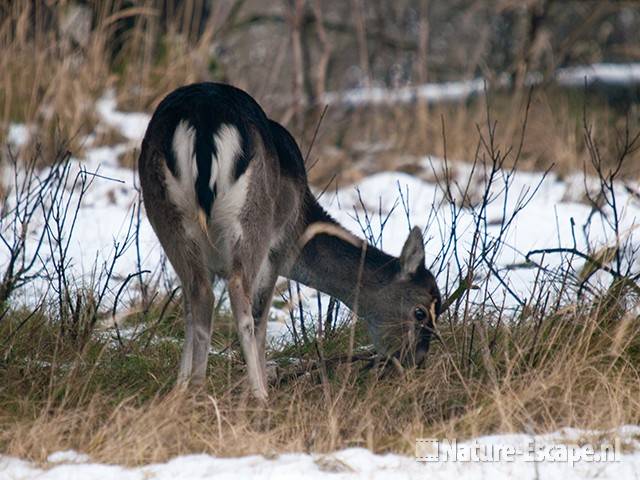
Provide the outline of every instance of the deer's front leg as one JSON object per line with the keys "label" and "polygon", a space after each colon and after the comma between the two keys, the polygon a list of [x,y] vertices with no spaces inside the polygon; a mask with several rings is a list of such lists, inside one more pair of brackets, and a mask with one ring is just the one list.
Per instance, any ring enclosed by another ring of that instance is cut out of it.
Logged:
{"label": "deer's front leg", "polygon": [[262,371],[256,339],[254,327],[254,320],[252,314],[252,301],[249,291],[250,291],[249,284],[243,276],[241,271],[234,271],[229,278],[229,294],[232,310],[236,323],[241,346],[247,367],[248,375],[253,395],[262,401],[266,401],[267,397],[266,383]]}

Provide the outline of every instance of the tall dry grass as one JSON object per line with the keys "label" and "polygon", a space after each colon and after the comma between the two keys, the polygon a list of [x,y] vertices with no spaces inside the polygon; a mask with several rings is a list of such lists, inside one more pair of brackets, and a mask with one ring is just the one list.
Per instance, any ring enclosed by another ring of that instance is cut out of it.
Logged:
{"label": "tall dry grass", "polygon": [[[318,361],[311,348],[298,359],[309,371],[299,376],[300,366],[282,367],[280,384],[271,387],[268,407],[256,404],[243,388],[244,374],[237,348],[230,349],[231,357],[211,356],[209,383],[198,393],[172,390],[174,367],[179,356],[179,345],[165,340],[145,349],[133,342],[127,351],[111,351],[105,342],[93,342],[80,352],[64,351],[64,343],[57,339],[57,357],[41,339],[47,336],[35,326],[13,349],[10,361],[2,363],[3,386],[0,392],[0,447],[4,453],[43,461],[50,452],[71,448],[90,454],[95,460],[131,464],[162,461],[179,454],[202,452],[225,456],[256,454],[272,455],[292,451],[326,452],[352,446],[411,454],[416,437],[465,437],[500,432],[545,432],[568,426],[603,430],[640,422],[640,326],[635,316],[614,314],[601,305],[577,305],[542,317],[533,314],[517,323],[499,323],[496,318],[476,317],[466,326],[445,319],[440,331],[444,345],[434,344],[425,369],[407,371],[401,377],[384,370],[353,368],[342,362],[330,367],[325,381],[313,366]],[[283,363],[286,352],[274,352],[271,356]],[[473,345],[465,355],[453,346]]]}
{"label": "tall dry grass", "polygon": [[[478,147],[478,131],[486,122],[486,105],[490,102],[494,121],[498,122],[497,140],[500,145],[517,145],[521,132],[521,117],[529,97],[529,91],[510,91],[497,89],[487,91],[488,97],[476,96],[465,101],[427,105],[423,103],[361,106],[348,108],[333,105],[328,108],[309,163],[314,165],[309,177],[320,187],[337,175],[342,185],[358,180],[362,175],[381,170],[405,170],[410,173],[422,156],[431,155],[440,158],[446,155],[454,161],[467,162],[473,161]],[[584,133],[584,116],[588,116],[596,130],[603,159],[608,166],[614,167],[617,161],[617,154],[627,128],[635,132],[640,126],[638,112],[640,107],[633,103],[612,105],[603,92],[565,89],[547,86],[534,89],[531,94],[529,119],[527,126],[527,140],[518,162],[518,169],[533,171],[543,171],[550,168],[561,177],[582,172],[585,165],[589,174],[596,174],[590,165],[590,156]],[[630,179],[640,179],[640,153],[636,149],[624,166],[623,175]],[[318,109],[309,114],[304,133],[299,135],[305,145],[309,143],[321,113]]]}
{"label": "tall dry grass", "polygon": [[[605,430],[640,422],[640,293],[636,243],[621,238],[612,256],[595,246],[584,252],[573,249],[541,251],[542,255],[566,254],[556,268],[532,255],[522,268],[536,268],[536,281],[529,296],[508,307],[495,294],[492,281],[507,277],[509,268],[491,269],[501,245],[501,236],[521,207],[505,210],[499,234],[488,234],[486,209],[497,191],[507,190],[519,149],[501,147],[488,112],[475,175],[484,174],[484,194],[471,204],[451,193],[465,187],[446,175],[440,181],[454,220],[461,208],[472,209],[477,220],[471,249],[457,249],[455,234],[443,243],[441,256],[431,270],[439,274],[445,302],[437,327],[440,343],[434,340],[424,368],[396,371],[382,358],[372,357],[364,325],[345,322],[317,337],[310,327],[304,339],[272,349],[269,355],[277,367],[267,406],[257,403],[248,393],[244,364],[229,312],[221,307],[216,318],[206,386],[198,391],[176,391],[174,387],[182,340],[182,315],[174,290],[139,301],[119,323],[121,329],[100,329],[100,318],[116,316],[118,296],[100,310],[99,292],[74,287],[32,309],[19,308],[7,300],[0,308],[0,450],[8,454],[42,461],[53,451],[72,448],[90,454],[95,460],[131,464],[161,461],[180,454],[203,452],[225,456],[255,453],[274,455],[290,451],[326,452],[353,446],[411,454],[416,437],[466,437],[501,432],[546,432],[569,426],[593,430]],[[601,160],[593,130],[585,125],[592,165],[600,180],[600,200],[593,213],[614,222],[618,217],[614,179],[640,139],[630,135],[615,173]],[[347,357],[353,337],[358,355]],[[317,313],[311,321],[325,324],[326,319]],[[64,260],[56,274],[65,278]],[[103,291],[119,290],[106,282]],[[574,259],[586,260],[581,267]]]}
{"label": "tall dry grass", "polygon": [[[640,421],[640,326],[637,313],[638,293],[619,271],[609,285],[581,294],[570,265],[563,270],[541,273],[536,297],[514,311],[469,301],[468,289],[445,292],[451,300],[437,327],[442,343],[433,343],[425,368],[394,374],[383,365],[343,357],[351,332],[343,327],[324,339],[322,357],[314,340],[276,349],[269,355],[279,366],[279,379],[271,386],[268,406],[257,405],[245,391],[244,366],[227,311],[218,317],[207,386],[199,393],[173,390],[181,340],[181,311],[172,297],[157,299],[126,321],[142,327],[143,334],[123,339],[95,329],[96,291],[78,291],[50,299],[33,311],[18,308],[9,300],[0,305],[0,451],[41,461],[52,451],[73,448],[90,454],[96,460],[133,464],[160,461],[182,453],[207,452],[218,455],[275,454],[287,451],[325,452],[349,446],[364,446],[376,451],[413,452],[415,437],[464,437],[496,432],[553,430],[566,426],[603,429]],[[201,40],[194,42],[180,29],[167,33],[161,51],[152,48],[157,24],[153,12],[144,8],[118,9],[118,3],[104,2],[82,46],[61,35],[30,2],[12,2],[0,27],[3,51],[0,61],[0,100],[3,128],[12,120],[37,124],[44,145],[38,156],[46,164],[57,140],[73,139],[68,148],[76,154],[81,145],[73,142],[94,129],[94,99],[108,87],[116,86],[122,108],[149,108],[174,86],[211,75],[202,59],[217,26],[206,26]],[[436,154],[456,159],[477,158],[477,125],[485,121],[485,100],[476,98],[463,105],[413,105],[328,111],[313,152],[335,151],[335,163],[318,162],[311,173],[320,184],[356,158],[371,169],[407,167],[398,154]],[[522,151],[520,166],[542,169],[552,163],[568,173],[591,158],[579,110],[563,93],[541,92],[531,103],[528,139]],[[494,113],[500,126],[495,143],[517,145],[523,98],[501,93]],[[602,104],[598,106],[594,123],[603,135],[600,151],[607,166],[624,117]],[[124,16],[136,25],[114,59],[107,55],[107,44],[114,39],[113,26]],[[81,339],[60,327],[70,319],[90,323]],[[311,110],[302,148],[305,152],[319,114]],[[629,152],[625,165],[637,175],[637,150]],[[52,9],[53,23],[64,23],[64,6]],[[369,342],[359,326],[355,346],[365,348]],[[601,274],[605,267],[592,256],[590,261]],[[512,159],[500,157],[500,167],[508,168]],[[373,155],[372,144],[382,145],[381,153]]]}
{"label": "tall dry grass", "polygon": [[[282,98],[283,86],[292,83],[286,43],[265,77],[245,78],[241,67],[251,62],[251,54],[273,30],[259,26],[236,36],[231,36],[242,1],[231,7],[216,3],[204,21],[202,17],[203,3],[196,0],[181,2],[150,2],[132,5],[116,0],[90,3],[82,8],[72,2],[48,2],[21,0],[0,5],[0,41],[4,48],[0,61],[0,139],[13,121],[31,125],[38,134],[31,141],[51,154],[43,156],[44,162],[64,145],[79,156],[89,134],[97,134],[99,141],[117,141],[100,123],[95,111],[95,100],[109,88],[115,89],[120,109],[151,111],[168,92],[181,85],[195,81],[224,80],[248,89],[274,118],[286,121],[304,145],[310,144],[324,104],[304,107],[302,127],[292,121],[292,105],[301,103],[290,96]],[[472,160],[476,146],[476,126],[483,121],[485,99],[481,96],[449,104],[404,104],[362,107],[334,105],[329,108],[313,150],[313,162],[319,158],[310,176],[320,186],[338,172],[346,183],[371,170],[404,168],[417,155],[444,155],[443,122],[451,140],[446,145],[448,157],[462,161]],[[588,157],[581,127],[583,103],[589,103],[602,137],[601,147],[606,157],[614,152],[627,119],[634,128],[638,123],[638,105],[630,88],[628,98],[618,98],[621,92],[565,90],[548,85],[534,92],[528,139],[519,167],[542,170],[552,164],[561,175],[581,169]],[[512,144],[518,135],[518,117],[526,100],[526,91],[490,91],[502,144]],[[627,162],[626,175],[638,177],[640,160],[634,152],[635,162]],[[251,18],[252,9],[244,14]]]}
{"label": "tall dry grass", "polygon": [[[211,77],[208,52],[214,32],[219,26],[220,16],[213,15],[195,40],[192,34],[193,24],[177,24],[183,16],[197,7],[198,1],[177,2],[171,6],[177,25],[161,33],[159,17],[160,3],[147,6],[128,6],[121,1],[93,2],[86,6],[65,2],[18,1],[4,2],[0,7],[0,42],[3,48],[0,63],[0,130],[3,136],[12,121],[29,124],[37,135],[31,140],[52,156],[65,141],[73,152],[80,155],[86,136],[100,129],[95,111],[95,101],[106,89],[116,87],[119,104],[124,109],[147,109],[156,104],[166,94],[180,85]],[[130,27],[123,33],[124,26]]]}

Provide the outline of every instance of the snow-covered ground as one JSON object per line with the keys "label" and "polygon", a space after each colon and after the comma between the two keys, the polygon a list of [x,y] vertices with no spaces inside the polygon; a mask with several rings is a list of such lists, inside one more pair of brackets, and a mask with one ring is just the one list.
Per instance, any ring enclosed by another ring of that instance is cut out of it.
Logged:
{"label": "snow-covered ground", "polygon": [[[452,442],[438,449],[438,458],[425,461],[413,457],[390,454],[375,454],[363,448],[352,448],[324,455],[297,453],[265,457],[256,455],[234,458],[219,458],[204,454],[181,456],[164,463],[154,464],[133,468],[91,462],[89,456],[71,451],[56,452],[48,456],[46,464],[40,466],[12,457],[0,456],[0,477],[4,480],[68,480],[83,479],[100,480],[257,479],[299,479],[302,475],[309,480],[322,479],[451,479],[455,478],[528,479],[631,479],[640,476],[640,453],[636,452],[639,427],[624,427],[605,436],[605,440],[593,443],[585,438],[585,432],[570,430],[544,435],[509,434],[488,436],[457,443],[455,448]],[[443,460],[446,455],[451,455],[450,460]]]}
{"label": "snow-covered ground", "polygon": [[[640,474],[640,454],[633,448],[625,448],[614,462],[595,463],[579,462],[572,466],[565,462],[532,462],[518,457],[512,462],[418,462],[413,458],[395,455],[376,455],[364,449],[350,449],[328,455],[288,454],[272,458],[253,456],[234,459],[215,458],[207,455],[194,455],[176,458],[167,463],[134,468],[97,464],[77,454],[60,454],[49,459],[48,465],[40,466],[18,459],[0,456],[0,479],[66,479],[75,478],[112,479],[213,478],[299,478],[302,471],[310,478],[449,478],[461,476],[475,478],[637,478]],[[330,213],[355,233],[364,232],[390,253],[398,255],[411,225],[426,227],[427,263],[436,262],[443,242],[451,232],[451,210],[429,172],[442,172],[443,161],[435,158],[425,158],[421,160],[425,175],[417,176],[396,172],[381,172],[368,177],[356,184],[322,194],[320,201]],[[524,263],[526,253],[535,248],[571,246],[587,250],[587,240],[581,233],[592,209],[581,200],[584,195],[583,179],[579,176],[560,179],[552,175],[518,172],[513,176],[509,195],[497,187],[495,200],[487,207],[488,235],[496,235],[502,216],[515,208],[520,198],[540,184],[539,189],[505,234],[494,267],[502,270],[511,290],[525,300],[531,293],[537,270],[509,267]],[[114,146],[92,146],[93,138],[86,139],[85,156],[73,165],[97,174],[83,201],[69,247],[72,257],[70,271],[79,278],[89,275],[96,266],[108,261],[113,252],[114,240],[122,239],[130,223],[131,213],[137,201],[135,173],[119,165],[118,156],[139,144],[149,119],[147,114],[117,112],[113,95],[106,95],[96,107],[104,123],[119,130],[128,141]],[[640,238],[636,228],[640,223],[640,200],[631,192],[640,190],[635,183],[617,187],[622,239],[638,244]],[[141,268],[157,272],[162,259],[162,251],[148,223],[143,217],[139,234]],[[463,209],[457,222],[457,246],[462,253],[471,246],[475,218],[470,210]],[[615,244],[616,235],[600,216],[594,216],[590,229],[590,247]],[[131,247],[127,249],[116,265],[116,277],[124,278],[138,268],[137,250]],[[471,174],[478,190],[482,188],[484,177],[476,171],[473,175],[468,164],[451,163],[455,177],[462,185]],[[477,438],[478,443],[522,445],[533,438],[525,434]],[[26,142],[31,132],[23,125],[12,125],[7,140],[16,147]],[[16,300],[31,304],[41,295],[42,284],[34,283],[20,291]],[[281,320],[271,322],[270,334],[273,339],[288,329]],[[561,257],[548,256],[545,265],[558,265]],[[553,437],[532,437],[539,443],[555,441]],[[361,199],[372,221],[365,223]],[[638,430],[630,427],[623,434],[638,436]],[[0,265],[5,263],[6,251],[0,249]],[[438,279],[441,286],[447,276],[444,270]],[[507,302],[514,300],[502,290]],[[283,318],[274,310],[274,318]]]}
{"label": "snow-covered ground", "polygon": [[[509,216],[524,197],[533,196],[502,236],[499,251],[491,268],[501,272],[501,279],[510,287],[508,293],[494,277],[486,287],[493,291],[493,302],[513,305],[530,297],[538,271],[534,268],[523,268],[527,253],[536,248],[573,247],[585,252],[597,247],[615,245],[617,235],[600,214],[590,217],[593,208],[584,201],[585,181],[580,173],[560,180],[553,174],[516,172],[507,180],[508,172],[498,172],[492,192],[493,200],[486,209],[488,239],[500,233],[502,219]],[[451,250],[444,256],[440,250],[450,237],[452,225],[450,205],[443,201],[444,193],[433,179],[443,177],[444,161],[430,157],[419,160],[423,169],[423,175],[411,175],[400,172],[380,172],[365,178],[359,182],[321,195],[320,202],[330,213],[354,233],[365,234],[384,250],[395,255],[399,253],[411,226],[417,225],[425,229],[427,264],[434,264],[434,268],[452,263]],[[87,277],[110,259],[114,251],[114,241],[122,241],[130,225],[131,214],[138,198],[136,173],[118,164],[118,156],[139,146],[149,119],[147,114],[118,112],[113,94],[108,92],[98,103],[96,109],[105,124],[120,131],[127,142],[112,146],[92,146],[93,138],[86,138],[85,156],[73,165],[96,174],[83,200],[69,246],[71,254],[70,272],[77,278]],[[139,267],[156,273],[162,263],[162,251],[149,224],[143,217],[139,229],[139,251],[130,245],[115,265],[115,277],[123,279]],[[619,240],[639,244],[640,205],[639,186],[633,182],[616,186],[620,225]],[[485,187],[484,167],[478,165],[474,171],[469,163],[449,162],[450,175],[462,187],[471,179],[470,197],[477,196]],[[457,252],[463,262],[466,252],[472,245],[477,215],[470,209],[461,209],[455,225]],[[40,297],[44,284],[36,281],[21,290],[15,300],[31,304]],[[9,133],[9,142],[18,147],[28,139],[29,129],[22,125],[13,125]],[[289,316],[274,308],[273,313],[281,322],[271,322],[270,332],[273,339],[288,332],[283,320]],[[456,271],[443,270],[438,278],[441,289],[447,277],[454,283]],[[544,256],[544,264],[551,267],[559,265],[563,258],[559,255]],[[585,237],[582,226],[590,219],[589,238]],[[6,258],[7,251],[0,248],[0,262]],[[596,180],[588,179],[586,183],[591,188]],[[315,293],[304,291],[307,298]],[[508,180],[509,190],[504,188]]]}
{"label": "snow-covered ground", "polygon": [[[399,88],[391,88],[374,86],[366,88],[362,87],[340,92],[327,92],[323,98],[323,103],[330,104],[338,103],[355,106],[406,103],[413,102],[417,100],[425,101],[430,103],[462,100],[474,95],[482,94],[485,89],[485,80],[481,78],[475,78],[470,80],[439,83],[430,83]],[[636,63],[626,64],[618,64],[603,63],[557,69],[554,79],[557,84],[568,87],[582,87],[586,83],[590,85],[596,82],[611,85],[631,85],[640,83],[640,64]],[[528,86],[538,85],[544,79],[541,74],[533,72],[528,75],[526,81]],[[498,86],[508,86],[510,81],[507,76],[497,79]]]}

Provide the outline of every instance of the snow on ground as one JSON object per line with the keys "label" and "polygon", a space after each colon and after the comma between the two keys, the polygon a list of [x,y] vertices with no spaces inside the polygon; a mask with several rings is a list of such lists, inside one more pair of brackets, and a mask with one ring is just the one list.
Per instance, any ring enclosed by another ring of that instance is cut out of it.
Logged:
{"label": "snow on ground", "polygon": [[29,128],[23,124],[11,124],[8,131],[7,138],[7,142],[15,148],[19,148],[27,142],[30,136]]}
{"label": "snow on ground", "polygon": [[[328,455],[288,454],[272,458],[253,456],[231,459],[216,458],[206,455],[191,455],[176,458],[166,463],[135,468],[90,463],[89,458],[73,452],[58,452],[49,457],[47,465],[43,467],[15,458],[0,456],[0,478],[10,480],[37,478],[44,479],[90,478],[95,479],[264,478],[299,478],[302,471],[310,478],[449,478],[453,477],[492,478],[637,478],[640,474],[640,453],[628,448],[618,454],[617,462],[595,463],[579,462],[572,466],[567,463],[531,462],[520,458],[512,462],[491,463],[483,462],[418,462],[413,458],[395,455],[376,455],[364,449],[350,449]],[[86,156],[73,164],[96,174],[80,209],[69,250],[74,254],[71,270],[80,278],[89,274],[95,266],[107,261],[112,254],[114,240],[121,239],[129,225],[131,212],[137,200],[135,173],[118,165],[118,155],[139,144],[149,119],[149,115],[118,112],[113,95],[109,94],[99,101],[97,110],[107,124],[121,131],[129,143],[108,147],[91,147],[91,139],[87,139]],[[359,203],[362,198],[372,219],[368,233],[376,238],[380,235],[382,248],[393,254],[399,253],[411,225],[428,225],[427,262],[432,262],[450,231],[449,211],[446,206],[433,209],[442,199],[442,191],[431,181],[398,172],[383,172],[371,176],[352,186],[322,195],[320,201],[334,216],[355,233],[360,233],[363,213]],[[514,177],[509,198],[498,192],[497,200],[487,208],[488,220],[499,220],[505,210],[513,209],[520,193],[541,182],[540,189],[506,234],[504,247],[497,259],[497,267],[501,268],[524,261],[524,254],[534,248],[573,245],[572,221],[580,228],[590,214],[590,207],[579,201],[584,191],[580,177],[561,180],[551,175],[543,179],[542,174],[518,172]],[[637,243],[637,227],[640,217],[640,201],[621,186],[618,191],[623,235]],[[148,222],[143,218],[140,228],[141,267],[156,272],[162,258],[162,252]],[[525,298],[531,290],[535,270],[514,270],[506,278],[512,288]],[[459,247],[462,251],[470,246],[474,216],[464,210],[458,222]],[[592,223],[592,242],[608,246],[615,241],[615,234],[598,217]],[[121,278],[137,270],[136,248],[128,248],[116,266],[116,274]],[[476,439],[481,444],[522,445],[533,437],[525,435],[497,436]],[[30,129],[15,124],[10,130],[8,140],[15,147],[25,144]],[[40,293],[37,285],[21,290],[19,300],[32,304]],[[441,160],[425,158],[422,163],[426,170],[442,168]],[[270,321],[272,337],[287,332],[284,324]],[[460,181],[471,173],[468,165],[454,165]],[[596,76],[611,76],[612,70],[594,68]],[[578,234],[576,240],[578,248],[586,248],[586,240]],[[376,212],[389,216],[383,229]],[[534,437],[537,443],[548,441],[553,437]],[[450,86],[450,91],[467,89],[463,86]],[[548,263],[559,262],[560,258],[547,258]],[[5,261],[3,249],[0,254],[0,263]],[[585,72],[573,72],[573,76],[583,76]],[[639,430],[630,427],[636,437]],[[489,226],[490,236],[496,227]],[[633,68],[629,75],[638,75]]]}
{"label": "snow on ground", "polygon": [[598,63],[594,65],[570,67],[559,70],[556,77],[558,82],[562,85],[571,86],[584,86],[585,78],[588,84],[599,82],[614,85],[627,85],[640,83],[640,63],[624,64]]}
{"label": "snow on ground", "polygon": [[449,82],[437,84],[426,84],[415,87],[405,87],[394,89],[381,87],[359,88],[353,89],[343,92],[328,92],[323,99],[323,103],[329,104],[342,103],[351,105],[376,104],[408,103],[418,99],[430,102],[441,101],[452,101],[466,98],[474,94],[484,92],[484,82],[481,78],[467,81]]}
{"label": "snow on ground", "polygon": [[[438,460],[420,461],[412,457],[390,454],[375,454],[363,448],[351,448],[325,455],[294,453],[265,457],[256,455],[234,458],[219,458],[204,454],[187,455],[174,458],[167,462],[132,468],[91,462],[88,456],[71,451],[55,452],[49,456],[45,465],[41,466],[15,458],[0,455],[0,477],[4,480],[71,480],[78,479],[107,480],[122,480],[237,479],[298,479],[303,474],[309,480],[328,478],[335,479],[449,479],[453,478],[532,479],[540,478],[565,480],[591,478],[608,479],[637,478],[640,473],[640,453],[636,452],[640,428],[627,426],[620,429],[600,444],[584,438],[585,432],[570,430],[535,436],[520,434],[495,435],[459,442],[453,451],[450,446],[440,446]],[[453,460],[442,460],[455,450]],[[622,440],[617,444],[614,436]],[[420,451],[420,455],[431,453]]]}
{"label": "snow on ground", "polygon": [[[497,236],[501,227],[501,219],[515,209],[519,200],[532,193],[539,183],[539,188],[529,203],[515,220],[502,239],[502,247],[494,267],[500,271],[525,262],[527,253],[535,249],[574,246],[574,234],[577,249],[588,253],[592,247],[615,244],[616,238],[612,229],[597,215],[590,218],[589,239],[585,238],[582,228],[589,218],[592,210],[589,204],[577,201],[584,191],[583,180],[579,174],[561,181],[551,173],[545,178],[539,173],[517,172],[513,178],[508,196],[496,192],[495,200],[487,206],[488,237]],[[439,187],[414,176],[399,172],[383,172],[369,176],[356,185],[325,196],[321,201],[337,219],[354,232],[361,233],[363,214],[359,207],[362,200],[373,219],[364,231],[375,239],[379,239],[383,249],[398,256],[411,224],[424,227],[429,223],[426,233],[426,259],[428,264],[434,261],[451,232],[450,209],[446,206],[434,211],[432,207],[442,202],[443,194]],[[636,228],[640,225],[640,200],[620,185],[616,192],[619,201],[621,238],[628,239],[636,246],[640,241],[640,236]],[[504,278],[514,292],[522,299],[527,299],[531,292],[538,272],[536,268],[516,268],[504,272]],[[462,213],[456,224],[458,238],[457,247],[462,252],[471,248],[476,218],[467,211]],[[544,264],[551,268],[559,266],[564,257],[558,255],[549,255],[544,258]],[[469,164],[456,165],[461,183],[471,174]],[[437,159],[423,159],[425,168],[439,169],[443,163]],[[503,187],[502,181],[498,179],[494,191],[499,192]],[[507,295],[506,305],[514,304],[515,299]],[[393,205],[397,205],[389,217],[385,219]],[[489,287],[498,287],[496,279]],[[540,261],[542,257],[538,255],[533,259]],[[500,304],[502,298],[493,297]],[[382,216],[378,213],[382,204]]]}
{"label": "snow on ground", "polygon": [[[96,173],[83,201],[69,247],[74,257],[69,267],[76,278],[90,277],[93,271],[109,261],[114,252],[114,241],[121,241],[127,231],[138,196],[136,173],[119,165],[117,156],[139,146],[149,119],[149,114],[117,112],[114,94],[109,92],[98,102],[97,110],[105,123],[119,130],[128,141],[114,146],[91,146],[92,138],[87,138],[86,156],[74,163],[74,168]],[[497,235],[501,218],[515,208],[519,199],[540,184],[539,189],[529,204],[518,216],[504,237],[502,247],[494,266],[503,272],[503,279],[520,299],[525,300],[530,295],[537,273],[536,269],[508,267],[524,263],[526,253],[533,249],[573,245],[572,221],[574,225],[576,246],[579,250],[589,251],[581,229],[591,214],[591,208],[580,200],[584,195],[584,183],[580,175],[561,180],[552,174],[545,177],[539,173],[516,172],[511,181],[509,195],[505,195],[503,180],[498,180],[495,189],[495,200],[487,206],[488,236]],[[364,212],[361,203],[365,206],[371,222],[365,229],[368,236],[378,240],[377,245],[394,255],[398,255],[411,225],[426,227],[427,264],[434,262],[442,245],[448,238],[451,231],[451,211],[448,205],[442,204],[443,192],[426,174],[425,179],[399,172],[380,172],[364,179],[357,184],[322,194],[320,201],[329,212],[353,232],[362,235]],[[162,261],[162,250],[148,222],[143,217],[139,229],[140,260],[136,248],[130,246],[116,264],[115,277],[122,279],[139,268],[157,272]],[[620,184],[617,190],[622,236],[636,244],[640,243],[637,227],[640,222],[640,200]],[[469,209],[462,211],[456,225],[458,250],[464,253],[472,243],[475,217]],[[614,245],[616,238],[611,228],[597,215],[591,219],[589,246]],[[454,161],[450,166],[457,181],[463,185],[470,176],[476,191],[483,189],[482,176],[477,170],[473,173],[469,164]],[[15,300],[30,304],[36,302],[44,288],[43,282],[31,282]],[[289,332],[283,321],[289,316],[274,308],[273,313],[281,322],[270,322],[270,337],[273,341]],[[18,146],[25,141],[28,129],[20,125],[10,128],[9,141]],[[425,172],[434,171],[442,177],[443,162],[436,158],[421,159]],[[501,302],[500,295],[505,295],[508,306],[517,300],[494,280],[489,287],[498,291],[494,301]],[[560,265],[561,255],[548,255],[544,260],[547,266]],[[442,288],[447,273],[443,271],[438,280]],[[305,290],[306,299],[313,297],[311,291]],[[0,249],[0,262],[7,251]],[[638,185],[627,184],[639,192]],[[593,69],[600,75],[605,75],[598,68]],[[315,300],[308,302],[315,307]]]}
{"label": "snow on ground", "polygon": [[144,113],[130,112],[119,112],[116,108],[117,104],[115,92],[109,91],[96,103],[96,109],[104,123],[118,129],[124,136],[138,144],[139,144],[143,137],[150,119],[149,115]]}
{"label": "snow on ground", "polygon": [[[355,106],[406,103],[422,100],[430,103],[463,100],[474,95],[481,94],[485,91],[485,81],[482,77],[468,80],[438,83],[428,83],[420,85],[397,88],[377,87],[379,86],[354,88],[346,91],[325,93],[322,103],[331,104],[338,103]],[[567,87],[582,87],[585,83],[590,84],[597,83],[622,86],[640,83],[640,63],[622,64],[599,63],[558,69],[555,75],[555,80],[559,85]],[[533,86],[541,83],[543,79],[542,73],[532,72],[527,77],[526,82],[528,86]],[[497,79],[498,86],[504,87],[510,85],[510,78],[503,76]],[[487,81],[487,88],[491,87]]]}

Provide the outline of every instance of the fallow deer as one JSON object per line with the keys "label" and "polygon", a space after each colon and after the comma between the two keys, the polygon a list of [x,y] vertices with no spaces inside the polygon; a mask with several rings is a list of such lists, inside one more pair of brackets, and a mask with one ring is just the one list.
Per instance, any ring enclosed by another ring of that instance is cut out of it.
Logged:
{"label": "fallow deer", "polygon": [[168,258],[180,279],[183,291],[186,331],[178,377],[178,383],[204,382],[211,334],[214,299],[211,282],[216,278],[227,279],[229,297],[253,394],[261,400],[267,397],[265,346],[267,319],[277,278],[284,276],[340,299],[365,321],[374,347],[381,354],[399,359],[404,364],[421,364],[426,354],[441,300],[434,276],[426,268],[422,233],[417,227],[410,231],[399,258],[391,256],[354,236],[330,217],[318,203],[308,185],[304,162],[295,140],[283,126],[269,118],[253,98],[242,90],[225,84],[199,83],[178,88],[161,101],[152,117],[143,140],[139,163],[139,171],[144,203],[149,220]]}

